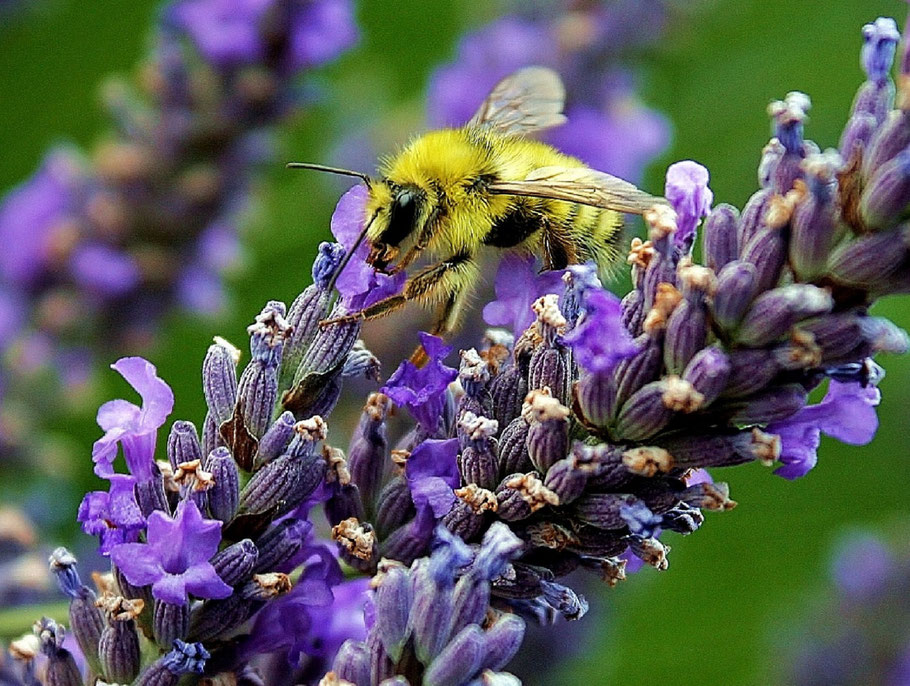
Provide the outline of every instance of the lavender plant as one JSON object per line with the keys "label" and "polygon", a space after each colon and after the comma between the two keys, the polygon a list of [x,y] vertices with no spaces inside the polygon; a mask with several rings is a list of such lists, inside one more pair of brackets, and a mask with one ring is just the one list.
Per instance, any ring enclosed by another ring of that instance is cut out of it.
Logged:
{"label": "lavender plant", "polygon": [[[564,582],[570,571],[590,571],[614,586],[635,560],[665,571],[669,563],[663,532],[692,534],[706,521],[702,512],[730,510],[729,489],[704,471],[760,460],[791,480],[813,469],[821,432],[857,445],[872,440],[882,369],[870,358],[878,352],[906,352],[908,336],[894,324],[867,311],[879,297],[905,292],[910,274],[904,222],[910,208],[906,145],[910,139],[910,56],[903,60],[897,110],[889,72],[899,38],[894,20],[880,19],[864,28],[863,64],[869,79],[860,87],[839,150],[822,152],[802,134],[809,98],[794,92],[769,107],[776,134],[762,153],[758,190],[742,210],[713,203],[706,169],[688,160],[668,168],[665,193],[669,203],[647,211],[648,241],[634,240],[630,251],[634,288],[621,300],[601,287],[593,265],[574,265],[559,274],[535,275],[530,260],[513,259],[501,269],[486,317],[513,328],[490,330],[476,348],[462,350],[457,369],[445,363],[453,351],[440,339],[420,334],[429,362],[420,369],[406,360],[367,401],[345,452],[329,442],[328,423],[346,377],[379,375],[378,361],[358,340],[361,322],[338,318],[399,288],[400,277],[374,272],[358,251],[331,292],[332,276],[363,225],[365,192],[357,187],[343,196],[331,223],[338,244],[322,244],[313,267],[314,282],[290,306],[270,301],[249,328],[251,359],[238,374],[239,350],[220,338],[208,349],[201,373],[208,414],[199,423],[172,422],[163,460],[155,461],[157,437],[173,406],[173,394],[149,362],[133,356],[112,365],[142,397],[142,405],[113,399],[98,411],[102,436],[93,447],[95,472],[110,488],[86,495],[77,518],[110,558],[113,571],[88,588],[65,549],[52,555],[52,567],[70,601],[70,626],[94,679],[141,684],[172,684],[204,674],[211,682],[458,685],[518,683],[504,668],[518,649],[527,621],[583,617],[588,602]],[[44,619],[35,627],[50,684],[81,684],[57,624]],[[406,407],[414,422],[395,444],[387,422],[393,406]],[[320,504],[334,548],[322,540],[314,513]],[[703,265],[692,254],[701,222]],[[809,393],[825,384],[823,400],[809,405]],[[114,469],[121,451],[128,473]],[[371,580],[344,581],[344,572]]]}
{"label": "lavender plant", "polygon": [[339,55],[356,41],[357,31],[348,0],[225,2],[221,0],[175,0],[162,7],[150,50],[134,87],[114,80],[103,91],[114,127],[88,157],[68,145],[50,150],[36,173],[0,201],[0,241],[6,246],[0,259],[0,387],[5,403],[0,438],[9,449],[17,444],[18,417],[10,418],[17,401],[38,396],[21,391],[32,387],[36,370],[57,369],[65,387],[85,382],[94,352],[146,347],[159,315],[180,305],[210,315],[223,308],[222,275],[238,263],[237,229],[250,202],[250,185],[260,164],[272,157],[269,136],[275,125],[305,105],[298,77]]}

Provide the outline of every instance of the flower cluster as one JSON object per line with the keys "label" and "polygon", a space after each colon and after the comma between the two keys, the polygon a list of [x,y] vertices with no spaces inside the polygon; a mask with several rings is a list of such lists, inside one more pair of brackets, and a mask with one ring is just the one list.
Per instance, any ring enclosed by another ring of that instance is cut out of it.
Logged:
{"label": "flower cluster", "polygon": [[664,117],[642,104],[635,92],[635,76],[623,65],[623,57],[660,36],[671,10],[663,0],[621,0],[607,3],[556,2],[548,4],[530,3],[461,38],[455,61],[438,69],[431,80],[427,109],[431,126],[461,125],[470,119],[476,108],[500,79],[525,66],[538,65],[553,67],[563,76],[567,90],[567,123],[545,134],[543,139],[594,168],[637,182],[648,163],[668,146],[671,127]]}
{"label": "flower cluster", "polygon": [[[237,230],[249,200],[249,187],[256,167],[271,157],[269,128],[302,106],[297,79],[308,70],[336,57],[355,42],[357,33],[349,0],[277,0],[229,2],[222,0],[174,0],[162,9],[152,48],[135,90],[122,83],[110,83],[104,94],[115,127],[88,158],[69,146],[50,150],[37,172],[0,201],[0,239],[7,247],[0,258],[0,386],[9,412],[9,398],[33,371],[59,367],[61,380],[72,385],[87,378],[93,350],[135,349],[148,341],[160,313],[179,305],[210,315],[222,309],[221,275],[238,264]],[[0,426],[0,441],[14,445],[13,420]]]}
{"label": "flower cluster", "polygon": [[[147,360],[126,357],[113,366],[141,395],[142,405],[114,399],[97,413],[103,435],[92,449],[96,474],[111,485],[86,496],[78,513],[84,529],[98,537],[114,571],[93,589],[83,585],[66,550],[54,553],[51,564],[70,600],[70,626],[92,671],[108,681],[175,685],[187,673],[252,684],[269,669],[268,652],[291,658],[295,678],[330,685],[517,683],[504,669],[523,638],[525,622],[582,618],[588,602],[564,582],[576,570],[593,572],[611,586],[640,564],[668,569],[667,533],[692,534],[706,521],[703,512],[732,509],[728,488],[705,471],[760,460],[790,479],[813,468],[821,432],[854,444],[872,440],[881,368],[870,359],[875,353],[907,351],[907,334],[867,310],[879,296],[905,291],[910,272],[904,224],[910,205],[910,175],[902,156],[910,135],[910,116],[890,107],[894,89],[887,75],[898,33],[892,21],[881,19],[864,30],[867,80],[857,97],[840,152],[822,152],[802,135],[808,97],[794,92],[770,107],[776,134],[765,149],[758,174],[761,186],[742,211],[713,203],[706,169],[687,160],[667,170],[666,199],[645,213],[649,240],[634,239],[629,257],[635,287],[621,300],[601,287],[594,265],[574,265],[559,273],[536,277],[531,263],[511,260],[498,278],[498,299],[486,309],[513,330],[490,330],[477,347],[461,351],[457,369],[446,364],[453,350],[434,336],[421,334],[425,366],[404,362],[367,401],[345,452],[329,444],[327,424],[346,376],[379,377],[378,361],[358,340],[362,322],[340,317],[401,282],[373,271],[356,253],[336,299],[328,286],[364,220],[362,189],[352,190],[339,204],[331,226],[340,244],[321,244],[313,269],[314,282],[290,305],[270,301],[249,328],[251,359],[238,375],[239,350],[217,338],[203,361],[202,382],[208,412],[200,427],[185,420],[171,424],[162,461],[156,461],[157,437],[173,406],[173,393]],[[79,684],[52,623],[35,628],[62,685]],[[415,419],[395,444],[390,438],[389,415],[397,404]],[[703,266],[691,255],[701,222]],[[343,581],[341,565],[372,580]],[[824,399],[808,405],[809,392],[826,384]],[[115,468],[122,451],[128,474]]]}

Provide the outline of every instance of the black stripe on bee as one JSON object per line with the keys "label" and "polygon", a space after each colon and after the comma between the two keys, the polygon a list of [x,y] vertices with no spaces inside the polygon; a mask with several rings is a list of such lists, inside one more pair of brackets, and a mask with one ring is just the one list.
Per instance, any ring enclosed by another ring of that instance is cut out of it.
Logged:
{"label": "black stripe on bee", "polygon": [[507,248],[516,246],[542,228],[540,212],[534,212],[521,203],[516,203],[511,211],[495,222],[490,230],[482,240],[485,245],[500,248]]}

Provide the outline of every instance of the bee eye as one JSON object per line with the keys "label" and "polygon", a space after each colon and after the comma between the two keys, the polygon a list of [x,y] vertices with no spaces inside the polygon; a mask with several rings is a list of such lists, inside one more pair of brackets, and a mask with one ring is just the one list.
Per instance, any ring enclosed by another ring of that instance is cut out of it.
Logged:
{"label": "bee eye", "polygon": [[390,208],[389,225],[380,238],[381,242],[394,246],[398,245],[414,230],[417,213],[417,199],[414,192],[404,188],[396,194]]}

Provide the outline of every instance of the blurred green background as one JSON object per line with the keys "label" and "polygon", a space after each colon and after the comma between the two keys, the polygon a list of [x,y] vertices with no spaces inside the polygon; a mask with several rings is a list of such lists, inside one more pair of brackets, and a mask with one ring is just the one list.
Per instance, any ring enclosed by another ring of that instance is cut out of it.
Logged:
{"label": "blurred green background", "polygon": [[[907,516],[910,463],[905,434],[910,396],[910,358],[886,359],[879,435],[872,445],[858,449],[823,440],[818,467],[800,482],[786,482],[757,464],[714,475],[730,483],[739,508],[724,515],[709,515],[703,530],[685,540],[670,534],[670,569],[663,574],[647,569],[613,590],[598,590],[591,601],[610,607],[603,622],[586,624],[592,645],[551,683],[624,684],[773,684],[789,619],[800,615],[800,604],[825,586],[829,545],[844,524],[877,525]],[[906,4],[897,0],[719,0],[707,3],[641,57],[643,100],[667,114],[676,128],[672,148],[649,172],[646,188],[659,191],[667,162],[693,157],[710,168],[716,200],[742,205],[756,187],[756,165],[769,133],[766,104],[792,90],[806,91],[814,100],[807,135],[824,147],[835,146],[861,74],[858,57],[861,25],[881,15],[896,16],[902,25]],[[143,52],[158,3],[152,0],[41,1],[14,15],[0,15],[0,189],[28,176],[49,144],[67,139],[88,146],[107,125],[98,103],[98,84],[112,72],[128,73]],[[419,99],[433,67],[451,58],[459,35],[488,17],[470,3],[371,0],[359,3],[362,45],[320,74],[316,83],[325,96],[318,106],[282,133],[284,159],[326,160],[327,143],[352,126],[397,114],[402,132],[420,118]],[[244,328],[267,298],[289,301],[307,284],[315,243],[328,237],[328,220],[338,189],[321,180],[285,173],[277,163],[261,185],[259,205],[244,238],[249,251],[248,268],[230,284],[235,305],[223,323],[172,319],[163,326],[163,343],[149,355],[176,392],[175,418],[201,418],[204,410],[197,372],[211,335],[219,333],[235,341],[245,341]],[[71,464],[59,463],[55,490],[34,489],[49,505],[47,521],[61,537],[74,536],[69,525],[78,496],[90,482],[90,445],[99,433],[90,413],[64,427],[75,456]],[[910,301],[880,303],[876,311],[910,328]],[[127,389],[112,371],[102,374],[101,398],[117,397]],[[24,482],[1,486],[8,493],[35,487]]]}

